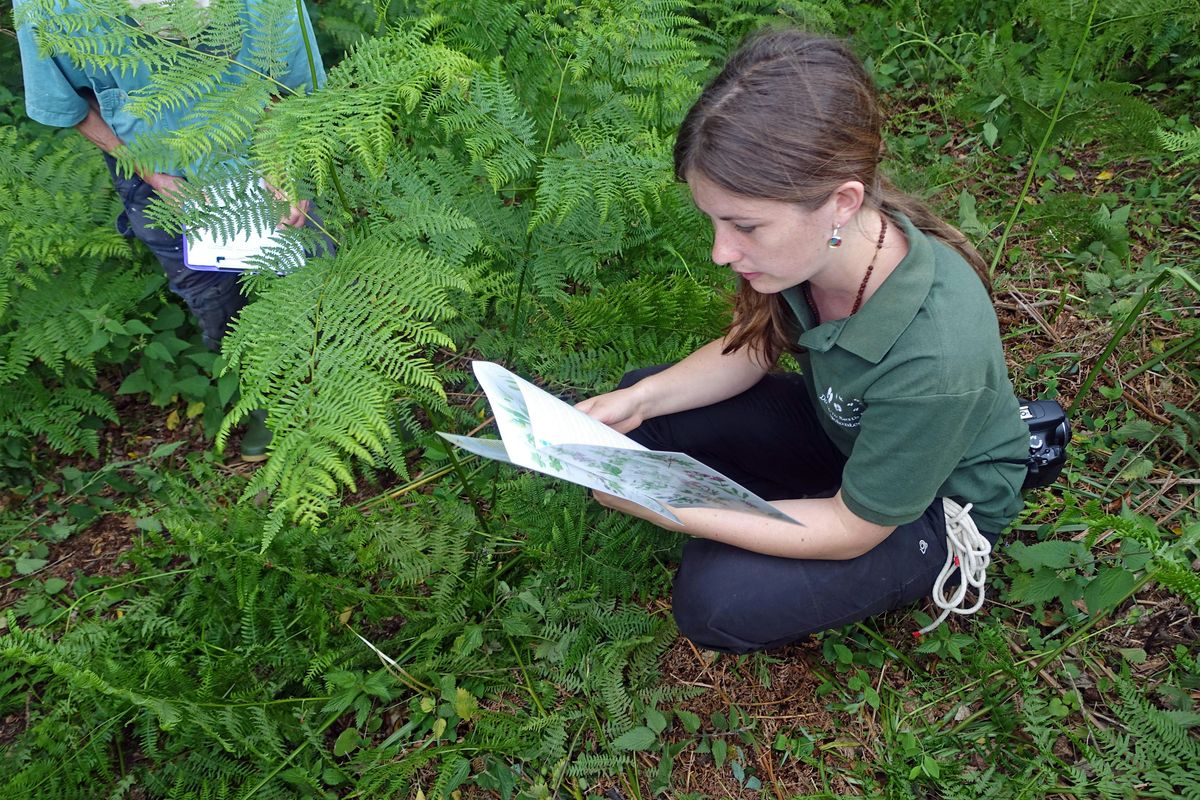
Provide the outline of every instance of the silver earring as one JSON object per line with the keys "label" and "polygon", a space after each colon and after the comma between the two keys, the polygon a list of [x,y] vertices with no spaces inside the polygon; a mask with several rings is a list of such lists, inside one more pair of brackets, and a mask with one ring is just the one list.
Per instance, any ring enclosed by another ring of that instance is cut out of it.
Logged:
{"label": "silver earring", "polygon": [[833,228],[833,232],[828,242],[828,248],[837,248],[841,246],[843,240],[839,234],[841,225],[835,224]]}

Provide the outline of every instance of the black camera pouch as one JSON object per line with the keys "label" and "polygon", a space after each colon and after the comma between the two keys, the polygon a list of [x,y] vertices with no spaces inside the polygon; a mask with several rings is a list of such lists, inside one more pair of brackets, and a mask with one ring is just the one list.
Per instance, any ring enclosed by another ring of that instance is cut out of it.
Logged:
{"label": "black camera pouch", "polygon": [[1028,425],[1030,437],[1030,452],[1027,461],[1027,475],[1022,488],[1027,489],[1044,487],[1053,483],[1059,475],[1066,460],[1066,450],[1071,438],[1071,427],[1064,410],[1057,402],[1050,400],[1020,401],[1020,416]]}

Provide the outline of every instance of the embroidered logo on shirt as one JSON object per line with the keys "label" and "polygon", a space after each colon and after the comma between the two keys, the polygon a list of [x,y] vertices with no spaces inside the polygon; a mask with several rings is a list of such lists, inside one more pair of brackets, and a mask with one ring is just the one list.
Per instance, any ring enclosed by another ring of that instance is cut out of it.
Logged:
{"label": "embroidered logo on shirt", "polygon": [[927,552],[928,546],[927,542],[923,539],[919,541],[919,549],[921,554],[923,555]]}
{"label": "embroidered logo on shirt", "polygon": [[862,413],[865,406],[862,400],[854,398],[845,399],[830,387],[818,396],[818,398],[828,417],[838,425],[844,428],[857,428],[860,423]]}

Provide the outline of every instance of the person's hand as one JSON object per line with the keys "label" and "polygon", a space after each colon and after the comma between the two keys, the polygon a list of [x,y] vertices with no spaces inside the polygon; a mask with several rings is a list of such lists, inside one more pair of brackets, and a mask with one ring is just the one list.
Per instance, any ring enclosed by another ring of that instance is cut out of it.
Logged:
{"label": "person's hand", "polygon": [[645,414],[642,404],[641,394],[638,390],[638,383],[633,386],[592,397],[577,404],[575,408],[604,423],[619,432],[624,434],[640,426],[645,419]]}
{"label": "person's hand", "polygon": [[156,172],[140,173],[141,179],[153,188],[156,193],[165,200],[177,201],[180,190],[184,181],[179,177],[168,174]]}
{"label": "person's hand", "polygon": [[[282,217],[278,226],[304,227],[311,204],[311,200],[302,199],[291,204],[288,213]],[[272,192],[277,200],[284,201],[288,199],[285,193],[264,179],[262,183],[263,187]]]}

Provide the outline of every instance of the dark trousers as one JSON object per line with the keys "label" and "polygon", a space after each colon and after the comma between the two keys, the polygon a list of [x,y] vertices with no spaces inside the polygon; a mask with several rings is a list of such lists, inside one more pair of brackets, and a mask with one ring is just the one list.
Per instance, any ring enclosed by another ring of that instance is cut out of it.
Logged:
{"label": "dark trousers", "polygon": [[[946,557],[945,522],[941,499],[936,499],[916,521],[900,526],[872,551],[850,560],[793,559],[759,554],[699,537],[686,542],[673,590],[673,611],[680,632],[702,648],[738,653],[773,648],[897,608],[928,595]],[[650,449],[686,452],[768,500],[831,496],[839,489],[845,458],[824,434],[800,375],[771,373],[747,392],[710,406],[650,419],[629,435]],[[622,388],[666,367],[661,366],[631,372],[621,381]]]}
{"label": "dark trousers", "polygon": [[[153,188],[136,175],[124,176],[117,170],[115,158],[105,154],[114,187],[125,208],[117,222],[117,228],[123,235],[136,238],[144,243],[158,259],[167,278],[169,289],[183,300],[198,322],[204,344],[213,351],[219,351],[221,341],[233,319],[248,301],[239,284],[239,273],[191,270],[184,264],[182,235],[168,233],[155,226],[147,217],[147,207],[157,196]],[[334,242],[326,237],[322,237],[324,243],[306,255],[332,255],[335,251]],[[320,216],[313,210],[309,215],[319,223]]]}
{"label": "dark trousers", "polygon": [[118,230],[124,235],[134,237],[143,242],[158,259],[166,275],[169,289],[184,301],[198,322],[204,343],[209,349],[217,351],[231,321],[248,301],[240,289],[237,273],[206,272],[190,270],[184,265],[181,235],[168,233],[153,225],[146,215],[147,207],[157,196],[152,187],[136,175],[124,176],[116,169],[116,160],[106,154],[105,158],[112,176],[114,187],[124,206],[124,211],[117,223]]}

